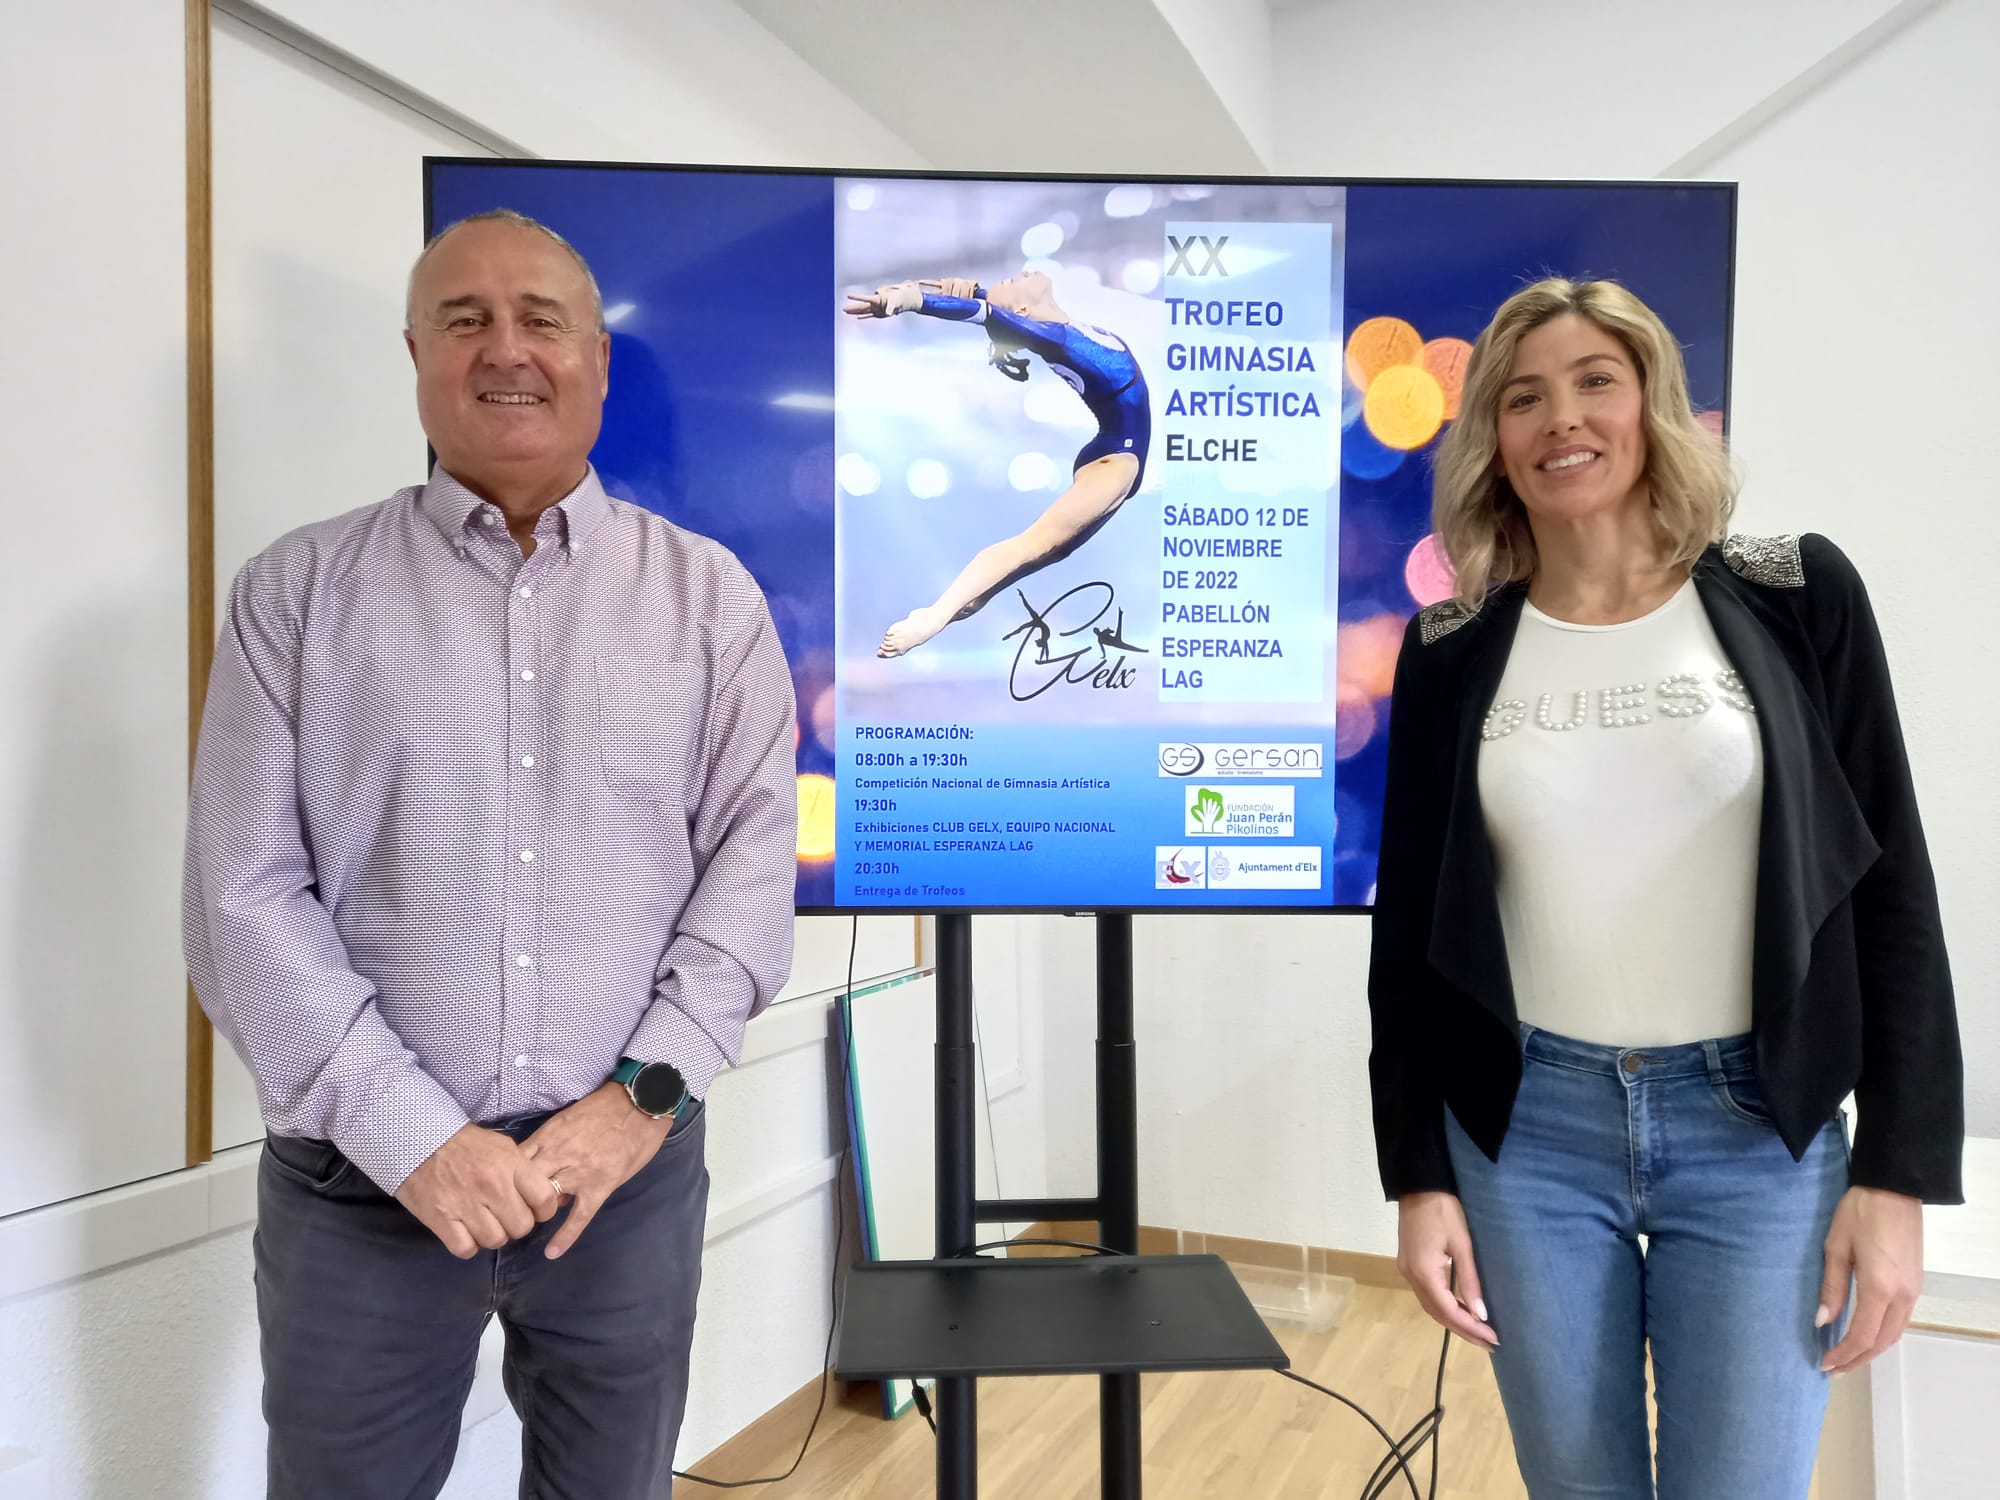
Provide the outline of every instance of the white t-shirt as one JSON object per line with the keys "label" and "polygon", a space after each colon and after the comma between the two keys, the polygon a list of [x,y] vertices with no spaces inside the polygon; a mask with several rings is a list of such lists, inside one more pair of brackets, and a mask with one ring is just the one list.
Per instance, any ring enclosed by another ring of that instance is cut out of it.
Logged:
{"label": "white t-shirt", "polygon": [[1581,1040],[1620,1047],[1661,1046],[1747,1032],[1751,1024],[1751,969],[1764,765],[1753,705],[1725,656],[1691,580],[1666,603],[1640,619],[1609,626],[1567,624],[1526,603],[1504,675],[1481,732],[1478,788],[1497,866],[1499,902],[1518,1012],[1530,1024]]}

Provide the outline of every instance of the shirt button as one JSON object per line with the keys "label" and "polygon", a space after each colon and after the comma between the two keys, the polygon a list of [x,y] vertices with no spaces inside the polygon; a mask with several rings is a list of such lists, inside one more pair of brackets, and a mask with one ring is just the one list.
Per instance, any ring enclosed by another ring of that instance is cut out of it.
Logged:
{"label": "shirt button", "polygon": [[518,1068],[526,1068],[529,1064],[530,1058],[525,1054],[515,1056],[514,1065]]}
{"label": "shirt button", "polygon": [[1623,1068],[1628,1073],[1635,1074],[1642,1070],[1644,1062],[1643,1056],[1635,1055],[1627,1055],[1623,1061]]}
{"label": "shirt button", "polygon": [[515,962],[517,966],[524,969],[532,966],[534,961],[530,955],[523,953],[517,955]]}
{"label": "shirt button", "polygon": [[520,763],[523,767],[532,768],[535,764],[535,757],[531,755],[522,757]]}
{"label": "shirt button", "polygon": [[524,586],[519,590],[521,597],[526,598],[532,598],[533,590],[531,586]]}
{"label": "shirt button", "polygon": [[535,857],[534,851],[525,849],[520,852],[520,859],[524,862],[532,862]]}
{"label": "shirt button", "polygon": [[532,681],[536,675],[532,669],[526,669],[520,673],[522,681]]}
{"label": "shirt button", "polygon": [[489,527],[495,526],[499,524],[499,517],[491,511],[483,513],[481,520],[483,524]]}

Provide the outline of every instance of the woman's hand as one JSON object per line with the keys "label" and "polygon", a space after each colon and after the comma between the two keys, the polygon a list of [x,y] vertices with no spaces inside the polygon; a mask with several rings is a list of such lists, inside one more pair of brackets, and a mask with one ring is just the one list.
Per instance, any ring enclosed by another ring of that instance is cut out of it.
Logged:
{"label": "woman's hand", "polygon": [[1825,1270],[1816,1327],[1826,1327],[1838,1318],[1847,1302],[1851,1274],[1857,1291],[1853,1314],[1846,1336],[1823,1358],[1821,1369],[1834,1374],[1859,1369],[1901,1338],[1923,1286],[1922,1201],[1888,1190],[1856,1186],[1846,1192],[1837,1206],[1825,1244]]}
{"label": "woman's hand", "polygon": [[917,311],[922,307],[923,291],[916,281],[905,282],[883,287],[871,294],[847,293],[847,305],[843,310],[850,315],[860,317],[885,318],[899,313]]}
{"label": "woman's hand", "polygon": [[[1426,1312],[1441,1325],[1481,1348],[1497,1347],[1498,1336],[1488,1324],[1467,1223],[1459,1198],[1439,1191],[1407,1194],[1399,1199],[1399,1231],[1398,1270],[1417,1295]],[[1452,1290],[1451,1271],[1457,1271],[1457,1291]]]}

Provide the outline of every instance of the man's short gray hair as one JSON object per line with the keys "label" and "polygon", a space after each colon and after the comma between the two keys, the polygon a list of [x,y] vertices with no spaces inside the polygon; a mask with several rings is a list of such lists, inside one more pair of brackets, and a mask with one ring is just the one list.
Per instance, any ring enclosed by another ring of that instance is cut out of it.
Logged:
{"label": "man's short gray hair", "polygon": [[405,333],[410,332],[414,325],[414,284],[419,271],[433,250],[446,236],[466,225],[489,222],[502,223],[540,233],[562,249],[573,261],[583,276],[590,291],[596,330],[603,333],[605,326],[602,295],[591,268],[581,253],[557,231],[538,220],[512,209],[502,207],[467,215],[446,226],[430,238],[412,266],[406,288]]}

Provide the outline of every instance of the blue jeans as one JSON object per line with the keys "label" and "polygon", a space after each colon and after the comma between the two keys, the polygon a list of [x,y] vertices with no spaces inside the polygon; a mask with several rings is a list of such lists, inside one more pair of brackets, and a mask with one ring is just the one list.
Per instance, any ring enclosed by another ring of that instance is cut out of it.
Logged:
{"label": "blue jeans", "polygon": [[1645,1353],[1650,1342],[1658,1413],[1658,1500],[1805,1500],[1829,1390],[1818,1364],[1842,1330],[1814,1328],[1830,1219],[1849,1182],[1844,1117],[1831,1122],[1795,1163],[1764,1112],[1748,1036],[1644,1050],[1594,1046],[1523,1025],[1524,1078],[1498,1164],[1489,1162],[1446,1111],[1448,1141],[1485,1301],[1501,1343],[1491,1356],[1522,1474],[1532,1500],[1655,1500],[1645,1395]]}

